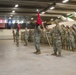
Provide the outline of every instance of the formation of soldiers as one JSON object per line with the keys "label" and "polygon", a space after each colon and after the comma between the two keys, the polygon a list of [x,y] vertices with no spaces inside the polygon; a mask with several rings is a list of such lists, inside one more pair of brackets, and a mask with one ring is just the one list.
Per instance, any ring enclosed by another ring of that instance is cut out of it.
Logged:
{"label": "formation of soldiers", "polygon": [[[40,54],[41,53],[40,50],[40,43],[42,43],[47,44],[47,43],[52,46],[53,46],[54,51],[53,55],[57,55],[57,52],[60,57],[61,55],[61,51],[62,49],[75,51],[76,49],[76,25],[75,24],[70,27],[69,26],[59,25],[58,23],[54,23],[56,24],[56,26],[50,29],[49,30],[47,26],[44,28],[39,32],[38,28],[35,28],[35,30],[29,30],[28,32],[26,28],[25,31],[24,37],[25,36],[24,42],[25,40],[25,45],[28,45],[28,41],[31,41],[35,43],[35,47],[37,51],[40,51],[38,53]],[[16,34],[14,40],[14,42],[16,38],[16,43],[18,47],[19,45],[19,30],[16,30]]]}

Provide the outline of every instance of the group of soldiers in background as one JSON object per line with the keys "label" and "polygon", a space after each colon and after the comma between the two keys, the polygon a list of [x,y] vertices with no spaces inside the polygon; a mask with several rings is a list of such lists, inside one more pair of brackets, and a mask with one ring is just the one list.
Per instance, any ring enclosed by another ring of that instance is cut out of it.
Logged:
{"label": "group of soldiers in background", "polygon": [[[46,43],[44,42],[48,43],[48,44],[53,46],[54,52],[52,55],[56,55],[61,56],[61,50],[63,49],[75,51],[76,47],[76,25],[72,25],[71,27],[62,25],[61,26],[56,22],[55,21],[56,26],[50,29],[49,30],[47,26],[43,28],[42,28],[38,25],[36,25],[34,31],[30,30],[28,31],[26,26],[24,34],[25,39],[24,37],[25,45],[25,46],[28,45],[28,40],[30,40],[34,41],[36,50],[36,52],[34,53],[38,54],[42,53],[40,51],[40,42],[43,42]],[[16,33],[16,35],[13,30],[13,35],[14,43],[15,41],[18,47],[19,45],[19,31],[17,28]]]}

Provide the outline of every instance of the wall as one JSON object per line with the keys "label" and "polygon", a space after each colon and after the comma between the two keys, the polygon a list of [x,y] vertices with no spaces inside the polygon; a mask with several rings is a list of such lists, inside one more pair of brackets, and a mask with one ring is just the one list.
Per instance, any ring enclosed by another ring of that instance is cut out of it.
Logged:
{"label": "wall", "polygon": [[[11,39],[9,40],[13,39],[12,29],[0,29],[0,39],[4,39],[2,40],[7,39]],[[19,31],[19,35],[21,35],[21,32],[25,31],[23,30],[25,29]],[[16,33],[16,30],[15,31]]]}

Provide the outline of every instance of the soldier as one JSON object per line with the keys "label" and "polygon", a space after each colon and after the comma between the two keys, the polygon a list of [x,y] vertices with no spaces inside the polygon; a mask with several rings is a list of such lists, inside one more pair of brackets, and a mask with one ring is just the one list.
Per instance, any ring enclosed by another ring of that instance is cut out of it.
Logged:
{"label": "soldier", "polygon": [[61,25],[62,31],[61,37],[62,49],[65,49],[65,40],[66,42],[65,35],[65,26],[63,25]]}
{"label": "soldier", "polygon": [[24,36],[25,45],[23,46],[27,46],[28,44],[28,38],[29,34],[27,28],[28,27],[25,27],[25,31]]}
{"label": "soldier", "polygon": [[76,28],[74,24],[73,27],[72,27],[75,33],[74,37],[75,39],[75,47],[76,45]]}
{"label": "soldier", "polygon": [[66,26],[66,30],[65,34],[66,40],[66,49],[69,50],[70,50],[70,43],[69,32],[69,28],[70,27]]}
{"label": "soldier", "polygon": [[33,38],[34,33],[32,29],[29,29],[29,35],[28,40],[31,42],[35,41],[34,40],[34,36]]}
{"label": "soldier", "polygon": [[13,32],[13,39],[15,43],[15,33],[14,28],[12,34]]}
{"label": "soldier", "polygon": [[37,51],[33,53],[37,54],[41,54],[40,47],[40,32],[41,30],[40,25],[36,24],[34,31],[34,41],[36,50]]}
{"label": "soldier", "polygon": [[40,13],[38,12],[37,22],[35,26],[34,33],[34,42],[35,44],[36,52],[33,53],[37,54],[41,54],[40,47],[40,32],[42,31],[41,27],[42,23],[42,21],[40,17]]}
{"label": "soldier", "polygon": [[73,52],[75,49],[75,40],[74,35],[76,35],[74,29],[73,31],[72,27],[70,27],[69,32],[69,33],[70,45],[72,49]]}
{"label": "soldier", "polygon": [[[56,26],[54,28],[52,31],[53,35],[53,45],[54,53],[51,55],[61,56],[61,32],[62,32],[60,27],[58,23],[58,22],[55,21]],[[58,51],[58,55],[57,53]]]}
{"label": "soldier", "polygon": [[17,29],[16,32],[16,45],[19,46],[19,29]]}

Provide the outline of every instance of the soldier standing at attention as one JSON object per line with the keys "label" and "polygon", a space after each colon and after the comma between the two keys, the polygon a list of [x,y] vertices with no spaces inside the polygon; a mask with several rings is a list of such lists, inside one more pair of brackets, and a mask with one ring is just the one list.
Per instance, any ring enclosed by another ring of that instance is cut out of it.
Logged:
{"label": "soldier standing at attention", "polygon": [[34,31],[34,41],[36,50],[37,51],[33,53],[37,54],[41,54],[40,47],[40,32],[42,29],[41,30],[40,25],[42,25],[42,22],[40,18],[40,14],[38,13],[37,23],[36,23]]}
{"label": "soldier standing at attention", "polygon": [[15,43],[15,33],[14,28],[12,32],[13,34],[13,39]]}
{"label": "soldier standing at attention", "polygon": [[70,45],[72,49],[73,52],[75,49],[75,37],[74,39],[75,32],[72,28],[71,26],[69,29],[69,33]]}
{"label": "soldier standing at attention", "polygon": [[17,27],[16,32],[16,45],[19,46],[19,29]]}
{"label": "soldier standing at attention", "polygon": [[[55,21],[56,26],[54,28],[52,31],[53,35],[53,45],[54,53],[51,55],[61,56],[61,46],[62,48],[61,41],[61,33],[62,31],[58,23],[58,22]],[[57,53],[58,51],[58,55]]]}
{"label": "soldier standing at attention", "polygon": [[28,44],[28,38],[29,34],[27,28],[28,27],[25,27],[25,31],[24,36],[25,45],[23,46],[27,46]]}

